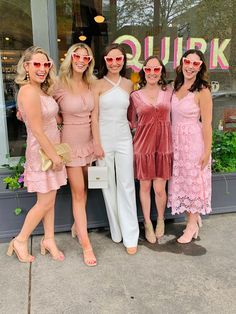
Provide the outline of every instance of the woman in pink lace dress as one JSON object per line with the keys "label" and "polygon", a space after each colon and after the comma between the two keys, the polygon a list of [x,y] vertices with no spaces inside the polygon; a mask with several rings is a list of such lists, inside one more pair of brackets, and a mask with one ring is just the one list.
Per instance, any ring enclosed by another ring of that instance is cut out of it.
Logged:
{"label": "woman in pink lace dress", "polygon": [[62,141],[68,143],[72,149],[72,161],[67,164],[67,173],[71,189],[73,214],[75,223],[72,227],[72,237],[78,236],[78,238],[83,250],[84,261],[87,266],[96,266],[96,260],[89,238],[87,228],[86,206],[87,182],[87,166],[99,156],[103,154],[98,144],[98,134],[97,111],[94,101],[94,97],[91,91],[91,82],[93,78],[94,59],[90,47],[82,43],[72,45],[67,52],[66,57],[61,65],[59,73],[59,83],[57,88],[54,93],[54,97],[59,105],[63,120]]}
{"label": "woman in pink lace dress", "polygon": [[[131,123],[131,127],[136,129],[133,141],[134,147],[134,162],[135,176],[140,182],[140,199],[144,216],[145,236],[150,243],[155,243],[157,238],[161,238],[164,234],[164,214],[167,198],[165,189],[166,181],[170,178],[172,169],[172,144],[170,118],[170,104],[172,93],[172,88],[166,84],[166,71],[164,66],[160,59],[153,56],[145,60],[142,70],[140,72],[140,84],[141,88],[131,94],[131,102],[128,112],[128,117]],[[153,226],[150,217],[151,198],[150,194],[152,185],[155,193],[156,206],[158,213],[158,217],[156,229],[154,234]]]}
{"label": "woman in pink lace dress", "polygon": [[204,215],[211,212],[211,160],[212,128],[212,99],[210,91],[210,86],[207,80],[207,70],[203,54],[200,50],[191,49],[184,53],[177,68],[177,76],[174,85],[174,93],[172,99],[172,127],[174,158],[173,169],[173,176],[170,181],[169,192],[169,205],[172,209],[172,214],[187,213],[188,217],[187,226],[183,234],[177,241],[180,243],[189,243],[193,238],[197,238],[199,229],[198,220],[200,214]]}
{"label": "woman in pink lace dress", "polygon": [[[22,228],[19,234],[11,242],[7,254],[11,256],[14,251],[21,262],[33,262],[35,257],[28,253],[27,243],[30,235],[42,219],[43,222],[45,234],[41,241],[41,252],[44,256],[46,250],[52,255],[53,259],[63,261],[64,257],[63,253],[58,250],[54,238],[54,209],[56,193],[59,188],[67,183],[66,170],[61,158],[57,154],[54,145],[60,143],[60,135],[57,126],[58,105],[50,95],[55,76],[55,70],[52,62],[45,51],[38,47],[32,46],[24,52],[18,64],[16,82],[20,87],[17,99],[18,107],[22,118],[26,125],[27,131],[26,165],[25,164],[24,182],[29,192],[37,192],[37,202],[29,211],[26,217]],[[53,161],[53,167],[45,172],[41,170],[41,161],[39,153],[41,147],[48,157]]]}

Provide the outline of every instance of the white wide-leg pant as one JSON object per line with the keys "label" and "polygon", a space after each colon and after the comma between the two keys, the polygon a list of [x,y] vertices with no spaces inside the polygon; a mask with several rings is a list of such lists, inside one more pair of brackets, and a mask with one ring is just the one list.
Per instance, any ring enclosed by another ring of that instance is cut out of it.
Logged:
{"label": "white wide-leg pant", "polygon": [[139,229],[137,217],[137,213],[135,193],[134,177],[133,170],[133,151],[132,140],[129,128],[125,127],[124,137],[122,137],[122,133],[120,131],[116,141],[109,139],[109,136],[101,137],[103,148],[105,152],[105,159],[97,161],[100,166],[105,164],[108,168],[108,178],[109,184],[108,189],[103,189],[103,194],[110,226],[112,241],[119,242],[123,239],[123,243],[125,247],[132,247],[137,246],[139,234]]}

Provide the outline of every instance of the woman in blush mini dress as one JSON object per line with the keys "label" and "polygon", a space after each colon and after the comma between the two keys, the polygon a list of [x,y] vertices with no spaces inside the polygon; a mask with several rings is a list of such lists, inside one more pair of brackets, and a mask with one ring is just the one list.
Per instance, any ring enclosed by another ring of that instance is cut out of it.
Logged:
{"label": "woman in blush mini dress", "polygon": [[182,236],[176,240],[180,243],[189,243],[193,238],[197,238],[199,228],[198,223],[200,214],[204,215],[211,213],[211,160],[212,128],[212,99],[210,91],[210,86],[206,77],[207,70],[203,54],[200,50],[191,49],[184,53],[176,70],[177,74],[174,85],[174,93],[172,99],[172,126],[174,157],[173,170],[173,176],[170,181],[169,192],[169,205],[172,209],[172,214],[186,213],[188,217],[187,225]]}
{"label": "woman in blush mini dress", "polygon": [[72,161],[67,164],[67,172],[72,195],[72,200],[73,214],[75,223],[72,227],[72,237],[77,235],[83,250],[84,261],[87,266],[96,266],[96,260],[89,238],[87,228],[86,203],[87,187],[87,165],[95,160],[95,156],[99,156],[103,154],[102,149],[97,145],[98,137],[97,107],[95,109],[94,97],[90,89],[94,65],[93,55],[91,49],[85,44],[78,43],[71,46],[67,52],[65,59],[61,65],[59,73],[59,81],[57,89],[55,90],[54,97],[58,103],[63,120],[62,141],[68,143],[72,149]]}
{"label": "woman in blush mini dress", "polygon": [[[151,56],[144,62],[142,70],[140,72],[140,89],[131,94],[131,102],[128,112],[128,118],[132,128],[136,129],[133,141],[134,147],[134,162],[135,176],[140,182],[140,199],[144,216],[145,236],[148,242],[155,243],[157,238],[161,238],[164,234],[164,215],[167,197],[165,189],[167,181],[171,175],[173,154],[172,151],[172,144],[170,118],[170,104],[172,93],[172,88],[166,84],[166,70],[161,60],[155,56]],[[155,199],[158,216],[157,224],[155,232],[150,218],[151,198],[151,189],[152,185],[155,193]]]}
{"label": "woman in blush mini dress", "polygon": [[105,153],[104,160],[99,160],[99,165],[106,165],[108,168],[108,189],[103,189],[103,193],[109,222],[112,240],[119,243],[123,238],[123,243],[128,254],[136,254],[139,232],[137,217],[133,168],[133,154],[132,139],[127,117],[127,111],[129,104],[129,96],[132,89],[132,82],[124,77],[126,70],[126,56],[123,46],[116,44],[112,44],[105,49],[103,56],[101,70],[99,74],[101,78],[96,83],[94,89],[96,96],[96,103],[99,103],[99,125],[101,145]]}
{"label": "woman in blush mini dress", "polygon": [[[29,211],[26,217],[22,228],[20,232],[11,242],[7,253],[11,256],[14,251],[21,262],[34,262],[34,257],[28,253],[27,243],[30,235],[42,219],[44,230],[44,237],[41,241],[41,252],[44,256],[47,250],[55,260],[64,261],[64,254],[58,250],[54,238],[54,209],[56,193],[59,188],[67,183],[66,175],[66,171],[61,158],[57,154],[53,145],[60,143],[60,134],[57,127],[57,123],[58,105],[50,95],[55,76],[55,70],[52,62],[45,51],[38,47],[32,46],[24,52],[17,66],[17,76],[15,80],[20,87],[17,99],[18,107],[22,118],[26,125],[27,135],[26,162],[24,176],[24,183],[29,192],[37,192],[37,202]],[[39,153],[41,147],[48,157],[52,160],[53,164],[52,168],[44,172],[41,169],[41,161]]]}

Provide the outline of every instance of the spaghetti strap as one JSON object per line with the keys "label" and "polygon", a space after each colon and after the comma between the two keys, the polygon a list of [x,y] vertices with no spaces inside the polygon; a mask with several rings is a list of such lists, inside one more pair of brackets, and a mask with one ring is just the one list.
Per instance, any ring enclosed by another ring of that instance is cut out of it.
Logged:
{"label": "spaghetti strap", "polygon": [[117,83],[115,83],[105,76],[103,78],[108,82],[115,87],[119,86],[122,78],[120,75],[118,82],[117,80]]}

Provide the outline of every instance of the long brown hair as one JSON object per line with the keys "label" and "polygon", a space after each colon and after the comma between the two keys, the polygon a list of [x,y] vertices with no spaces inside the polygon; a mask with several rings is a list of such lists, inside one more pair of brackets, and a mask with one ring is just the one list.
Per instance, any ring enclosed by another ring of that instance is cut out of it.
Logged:
{"label": "long brown hair", "polygon": [[211,87],[208,80],[208,76],[207,69],[204,56],[202,52],[200,50],[196,49],[188,49],[182,56],[180,61],[180,65],[176,68],[176,78],[174,82],[174,90],[177,91],[180,89],[184,82],[184,76],[182,71],[183,63],[183,58],[187,57],[190,54],[197,54],[202,62],[200,70],[197,74],[196,79],[192,85],[189,90],[190,92],[199,91],[204,88],[212,89],[211,88]]}
{"label": "long brown hair", "polygon": [[120,72],[120,74],[123,78],[125,76],[126,72],[126,66],[127,60],[126,53],[124,47],[120,44],[114,43],[106,47],[102,55],[100,70],[99,69],[98,77],[99,79],[104,77],[108,72],[108,71],[104,57],[112,50],[116,49],[120,50],[120,51],[124,57],[124,63],[122,68]]}
{"label": "long brown hair", "polygon": [[146,84],[147,83],[145,77],[145,73],[143,69],[144,66],[146,66],[149,60],[154,59],[158,60],[158,61],[162,67],[160,80],[158,81],[158,85],[160,85],[162,90],[166,90],[167,83],[166,76],[166,70],[164,65],[161,59],[160,59],[156,56],[150,56],[144,61],[143,66],[139,73],[140,78],[139,83],[140,89],[144,87]]}

